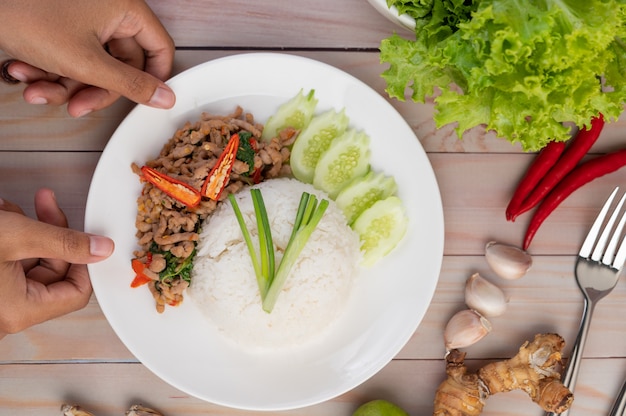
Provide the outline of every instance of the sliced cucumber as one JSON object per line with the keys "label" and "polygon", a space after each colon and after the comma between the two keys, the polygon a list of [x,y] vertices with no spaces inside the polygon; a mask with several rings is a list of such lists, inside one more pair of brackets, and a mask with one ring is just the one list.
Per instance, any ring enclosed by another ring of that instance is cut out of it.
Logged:
{"label": "sliced cucumber", "polygon": [[398,243],[404,236],[406,232],[408,221],[402,201],[397,196],[391,196],[387,198],[376,202],[369,208],[364,211],[355,221],[352,228],[359,234],[361,242],[361,251],[363,252],[362,265],[366,267],[370,267],[394,249]]}
{"label": "sliced cucumber", "polygon": [[337,204],[342,210],[347,219],[349,225],[351,226],[360,214],[365,210],[373,205],[376,201],[384,199],[394,194],[397,190],[397,185],[394,178],[381,172],[377,173],[370,171],[365,175],[357,178],[350,183],[340,191],[335,200]]}
{"label": "sliced cucumber", "polygon": [[314,95],[315,91],[312,90],[305,96],[302,89],[298,94],[280,106],[276,112],[269,118],[265,124],[261,138],[266,141],[268,141],[277,136],[279,132],[285,128],[290,127],[300,130],[304,128],[312,120],[318,100]]}
{"label": "sliced cucumber", "polygon": [[313,185],[329,194],[330,198],[334,199],[342,188],[356,178],[363,175],[369,171],[370,165],[370,159],[369,138],[365,133],[356,131],[352,129],[348,129],[344,134],[333,140],[327,151],[322,154],[318,161],[314,174]]}
{"label": "sliced cucumber", "polygon": [[344,110],[338,112],[333,109],[312,118],[310,122],[300,133],[294,143],[290,157],[290,163],[293,175],[299,180],[306,183],[313,183],[314,171],[320,157],[329,147],[332,141],[344,133],[349,123],[349,119],[345,114]]}

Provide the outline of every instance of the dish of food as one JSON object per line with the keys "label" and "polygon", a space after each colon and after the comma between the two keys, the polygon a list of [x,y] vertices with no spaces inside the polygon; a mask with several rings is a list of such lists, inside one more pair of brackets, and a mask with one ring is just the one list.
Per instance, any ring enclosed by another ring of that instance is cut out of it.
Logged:
{"label": "dish of food", "polygon": [[[352,389],[375,374],[391,360],[408,341],[424,316],[435,289],[443,255],[443,217],[440,195],[432,168],[424,151],[410,127],[384,98],[357,79],[333,67],[310,59],[283,54],[257,53],[237,55],[208,62],[188,70],[168,82],[177,94],[177,105],[167,112],[138,105],[119,126],[104,151],[93,177],[86,208],[85,231],[111,236],[116,241],[116,251],[109,260],[89,266],[94,291],[103,312],[122,342],[152,372],[181,391],[212,403],[248,410],[283,410],[303,407],[331,399]],[[155,311],[153,298],[149,291],[130,288],[133,272],[130,266],[137,243],[135,223],[138,197],[143,187],[130,167],[155,157],[173,133],[187,122],[196,120],[202,112],[228,114],[239,105],[261,122],[267,120],[279,106],[301,89],[315,89],[319,110],[344,108],[352,125],[367,132],[371,139],[371,164],[396,178],[399,196],[403,201],[409,220],[406,236],[392,252],[372,268],[359,270],[343,312],[321,339],[287,350],[253,352],[235,345],[207,321],[192,297],[161,314]]]}
{"label": "dish of food", "polygon": [[395,23],[399,26],[404,28],[410,31],[414,31],[416,24],[413,18],[406,14],[400,14],[398,10],[395,6],[387,7],[387,0],[368,0],[369,3],[380,13],[384,16],[391,21]]}

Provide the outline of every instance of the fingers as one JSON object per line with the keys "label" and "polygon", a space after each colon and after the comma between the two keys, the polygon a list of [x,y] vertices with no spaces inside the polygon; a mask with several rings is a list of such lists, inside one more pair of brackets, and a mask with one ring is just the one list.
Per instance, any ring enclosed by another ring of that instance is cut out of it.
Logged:
{"label": "fingers", "polygon": [[35,193],[35,211],[38,219],[43,222],[53,225],[68,228],[68,223],[65,215],[58,205],[53,191],[46,188],[42,188]]}
{"label": "fingers", "polygon": [[[68,98],[68,105],[67,109],[69,114],[74,117],[81,117],[91,112],[106,108],[119,98],[121,94],[98,87],[86,86]],[[145,65],[145,56],[144,51],[133,38],[126,38],[122,39],[114,39],[107,44],[109,54],[121,62],[141,70]]]}
{"label": "fingers", "polygon": [[19,60],[12,59],[7,61],[2,65],[7,74],[15,80],[19,82],[30,83],[37,81],[45,81],[54,82],[61,78],[55,74],[49,73]]}
{"label": "fingers", "polygon": [[[68,78],[46,72],[19,61],[15,61],[9,65],[9,75],[29,84],[24,90],[23,96],[26,102],[33,104],[39,104],[60,105],[68,103],[68,113],[74,117],[80,117],[92,112],[108,107],[122,95],[135,102],[159,108],[171,108],[175,103],[175,94],[164,82],[149,73],[142,70],[142,66],[145,56],[138,54],[139,50],[136,42],[131,40],[135,47],[131,54],[127,45],[121,51],[116,44],[116,51],[121,60],[114,58],[103,50],[98,62],[89,62],[84,75],[70,73]],[[92,76],[92,73],[100,73],[96,83]],[[145,63],[152,62],[149,55]],[[160,69],[154,71],[158,73],[164,72]],[[99,86],[89,85],[91,81]],[[76,81],[72,78],[83,81]]]}
{"label": "fingers", "polygon": [[20,82],[21,81],[12,76],[9,72],[9,67],[13,62],[15,60],[8,60],[4,62],[3,62],[1,66],[0,67],[0,78],[5,82],[9,84],[16,84]]}
{"label": "fingers", "polygon": [[[0,283],[2,290],[2,303],[0,303],[0,333],[16,333],[36,324],[49,320],[83,308],[87,305],[92,291],[87,269],[85,265],[72,265],[64,279],[48,285],[36,281],[25,279],[3,279]],[[7,271],[0,268],[4,273]]]}
{"label": "fingers", "polygon": [[119,39],[113,39],[107,43],[107,49],[109,54],[116,59],[137,69],[145,69],[146,58],[144,49],[140,46],[134,38],[121,38]]}
{"label": "fingers", "polygon": [[67,109],[68,113],[73,117],[80,118],[92,112],[103,109],[111,105],[120,98],[120,94],[115,92],[97,87],[91,87],[91,86],[80,90],[69,99]]}
{"label": "fingers", "polygon": [[[158,18],[145,2],[135,2],[132,7],[124,16],[116,28],[104,41],[127,39],[132,39],[143,51],[146,61],[142,71],[124,63],[104,53],[96,54],[97,58],[85,63],[92,66],[86,76],[98,69],[101,76],[98,86],[118,93],[135,102],[159,108],[171,108],[175,103],[175,96],[173,91],[162,81],[169,77],[172,69],[175,49],[174,42]],[[93,52],[97,49],[97,45],[93,43],[87,47]]]}
{"label": "fingers", "polygon": [[32,324],[41,322],[64,315],[71,312],[81,309],[86,306],[92,293],[92,289],[86,265],[72,265],[68,271],[65,279],[46,286],[39,285],[35,282],[30,283],[29,292],[26,302],[30,312],[29,317]]}
{"label": "fingers", "polygon": [[146,3],[140,2],[141,9],[138,15],[132,17],[140,23],[135,22],[131,24],[140,29],[134,34],[134,38],[138,44],[145,52],[146,60],[145,71],[161,80],[166,80],[169,76],[172,70],[175,48],[173,40],[159,19]]}
{"label": "fingers", "polygon": [[[21,215],[25,215],[22,209],[17,205],[9,201],[0,198],[0,210],[3,211],[15,213]],[[25,270],[29,270],[34,267],[38,264],[38,259],[28,259],[24,259],[20,262]],[[2,217],[0,214],[0,226],[2,223]],[[0,250],[2,247],[0,245]]]}
{"label": "fingers", "polygon": [[0,198],[0,211],[4,211],[11,212],[19,214],[24,215],[24,214],[23,210],[19,206],[15,204],[10,201]]}
{"label": "fingers", "polygon": [[31,104],[38,104],[61,105],[67,102],[79,91],[85,87],[84,84],[65,78],[60,78],[56,81],[39,80],[33,82],[24,89],[23,96],[25,101]]}
{"label": "fingers", "polygon": [[85,264],[100,261],[111,255],[114,248],[114,242],[107,237],[92,235],[67,228],[67,219],[57,203],[54,194],[50,189],[42,188],[35,194],[35,210],[39,221],[26,217],[20,207],[8,200],[0,199],[0,227],[3,231],[0,235],[0,261],[16,261],[33,258],[56,259],[63,260],[69,263]]}
{"label": "fingers", "polygon": [[173,107],[176,99],[173,91],[163,81],[148,73],[121,62],[107,54],[103,54],[98,62],[90,62],[90,64],[95,66],[89,70],[99,70],[101,75],[99,79],[99,87],[118,93],[137,103],[159,108],[167,109]]}
{"label": "fingers", "polygon": [[[63,279],[69,268],[70,264],[62,259],[52,258],[35,259],[37,261],[33,264],[25,264],[25,269],[28,278],[35,280],[46,285]],[[43,188],[37,191],[35,195],[35,211],[38,219],[42,222],[60,227],[67,228],[68,224],[67,218],[58,205],[56,199],[52,190]]]}
{"label": "fingers", "polygon": [[7,261],[17,261],[29,258],[50,258],[62,260],[69,263],[87,264],[103,260],[113,252],[114,244],[112,240],[106,237],[91,235],[77,231],[40,222],[15,213],[0,211],[0,227],[4,230],[0,235],[0,259]]}
{"label": "fingers", "polygon": [[[16,60],[9,60],[6,67],[8,75],[18,81],[30,84],[24,89],[23,96],[25,101],[31,104],[40,104],[61,105],[71,101],[74,96],[87,87],[82,83],[47,72],[23,62]],[[102,108],[116,100],[120,95],[115,95],[105,105],[97,106],[97,103],[89,106],[99,109]]]}
{"label": "fingers", "polygon": [[[104,259],[113,252],[113,242],[108,238],[90,235],[66,228],[68,221],[57,203],[52,190],[42,189],[35,194],[35,210],[39,221],[26,217],[18,206],[8,201],[0,199],[0,227],[3,231],[0,235],[0,339],[4,334],[18,332],[28,327],[82,308],[88,303],[92,291],[86,265],[70,263],[87,263]],[[41,259],[37,265],[24,274],[23,259]]]}

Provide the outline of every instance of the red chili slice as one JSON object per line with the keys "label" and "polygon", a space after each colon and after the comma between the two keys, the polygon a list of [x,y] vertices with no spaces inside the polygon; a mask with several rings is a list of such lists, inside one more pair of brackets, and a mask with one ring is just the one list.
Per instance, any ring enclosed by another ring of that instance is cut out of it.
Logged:
{"label": "red chili slice", "polygon": [[168,176],[154,169],[144,165],[141,169],[143,178],[168,195],[188,207],[192,208],[198,205],[201,200],[201,194],[193,187],[186,183]]}
{"label": "red chili slice", "polygon": [[214,200],[219,200],[223,190],[228,184],[230,179],[230,175],[237,153],[239,146],[239,135],[234,133],[230,138],[224,150],[213,168],[209,173],[201,189],[201,195]]}
{"label": "red chili slice", "polygon": [[131,287],[134,288],[141,286],[153,280],[143,272],[147,266],[138,259],[133,259],[131,263],[133,271],[137,274],[134,279],[131,283]]}

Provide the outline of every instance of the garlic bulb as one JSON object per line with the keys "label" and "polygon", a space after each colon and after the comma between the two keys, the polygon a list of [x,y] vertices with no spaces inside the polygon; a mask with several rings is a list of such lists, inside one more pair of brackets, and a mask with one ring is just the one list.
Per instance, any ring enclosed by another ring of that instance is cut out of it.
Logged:
{"label": "garlic bulb", "polygon": [[444,333],[444,341],[446,349],[449,350],[467,347],[475,343],[481,339],[491,331],[492,327],[488,320],[475,310],[466,309],[458,312],[448,321]]}
{"label": "garlic bulb", "polygon": [[475,273],[467,279],[465,289],[465,301],[468,307],[477,311],[482,315],[486,317],[493,317],[502,315],[505,311],[507,306],[507,299],[504,293],[499,287],[482,277],[479,273]]}
{"label": "garlic bulb", "polygon": [[515,246],[500,243],[493,241],[486,243],[485,252],[485,257],[488,264],[495,273],[502,278],[509,280],[517,279],[525,275],[532,265],[532,259],[529,253]]}

